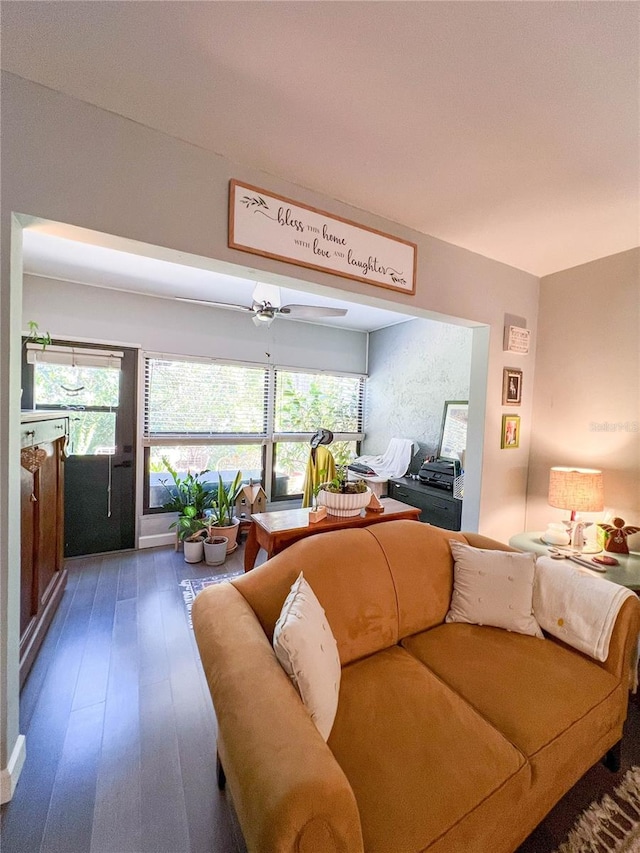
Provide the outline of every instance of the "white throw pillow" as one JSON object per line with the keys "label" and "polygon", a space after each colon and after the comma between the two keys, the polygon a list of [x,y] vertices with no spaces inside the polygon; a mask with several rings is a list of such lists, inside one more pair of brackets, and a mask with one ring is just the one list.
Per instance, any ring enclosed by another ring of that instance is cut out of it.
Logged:
{"label": "white throw pillow", "polygon": [[451,605],[445,619],[446,623],[461,622],[498,627],[519,633],[543,637],[541,629],[533,614],[532,600],[535,571],[535,558],[532,554],[482,549],[473,547],[450,539],[450,545],[454,560],[454,586]]}
{"label": "white throw pillow", "polygon": [[341,670],[337,645],[323,609],[309,584],[300,573],[285,601],[274,630],[273,645],[277,659],[300,693],[301,698],[311,717],[324,739],[328,739],[337,711]]}

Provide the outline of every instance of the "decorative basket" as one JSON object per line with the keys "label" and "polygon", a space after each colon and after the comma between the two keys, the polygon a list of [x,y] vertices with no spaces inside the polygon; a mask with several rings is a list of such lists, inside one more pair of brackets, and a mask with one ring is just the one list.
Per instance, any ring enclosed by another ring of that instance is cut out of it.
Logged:
{"label": "decorative basket", "polygon": [[329,515],[343,517],[352,517],[360,514],[361,510],[368,505],[371,498],[371,491],[368,487],[365,492],[357,493],[334,493],[321,489],[318,494],[317,499],[318,506],[325,506]]}

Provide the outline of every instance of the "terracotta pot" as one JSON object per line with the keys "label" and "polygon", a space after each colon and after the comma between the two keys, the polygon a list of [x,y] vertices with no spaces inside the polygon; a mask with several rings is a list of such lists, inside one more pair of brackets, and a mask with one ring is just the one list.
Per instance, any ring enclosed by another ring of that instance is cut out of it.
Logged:
{"label": "terracotta pot", "polygon": [[227,550],[227,554],[236,549],[237,545],[237,539],[240,522],[238,518],[234,518],[234,523],[230,526],[216,526],[211,529],[215,537],[216,536],[222,536],[228,538]]}
{"label": "terracotta pot", "polygon": [[361,510],[366,507],[371,498],[371,491],[368,487],[365,492],[351,494],[347,493],[335,493],[322,489],[318,493],[317,500],[318,506],[325,506],[329,515],[343,517],[352,517],[360,514]]}

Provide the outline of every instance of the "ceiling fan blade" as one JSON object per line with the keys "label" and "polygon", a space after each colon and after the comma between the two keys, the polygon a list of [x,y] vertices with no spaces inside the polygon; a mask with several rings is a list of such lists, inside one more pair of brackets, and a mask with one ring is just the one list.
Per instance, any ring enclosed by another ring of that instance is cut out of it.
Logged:
{"label": "ceiling fan blade", "polygon": [[331,308],[330,307],[289,304],[278,309],[278,313],[301,319],[312,319],[324,317],[338,317],[347,315],[347,309]]}
{"label": "ceiling fan blade", "polygon": [[254,289],[252,297],[254,302],[259,304],[266,303],[274,307],[280,307],[281,303],[281,298],[280,287],[273,285],[259,282]]}
{"label": "ceiling fan blade", "polygon": [[173,297],[178,301],[188,302],[188,303],[205,305],[210,307],[214,307],[249,312],[253,312],[253,308],[251,307],[239,305],[194,298],[182,297]]}

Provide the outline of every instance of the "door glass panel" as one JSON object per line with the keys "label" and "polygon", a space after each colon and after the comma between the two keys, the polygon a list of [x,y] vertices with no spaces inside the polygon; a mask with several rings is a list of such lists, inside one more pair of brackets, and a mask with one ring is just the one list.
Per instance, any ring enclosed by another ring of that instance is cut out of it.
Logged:
{"label": "door glass panel", "polygon": [[107,367],[76,367],[69,365],[61,365],[41,363],[36,362],[34,374],[34,398],[35,406],[86,407],[117,407],[119,402],[120,370]]}
{"label": "door glass panel", "polygon": [[76,410],[70,413],[70,435],[68,448],[70,455],[114,455],[116,451],[116,412],[104,412]]}

